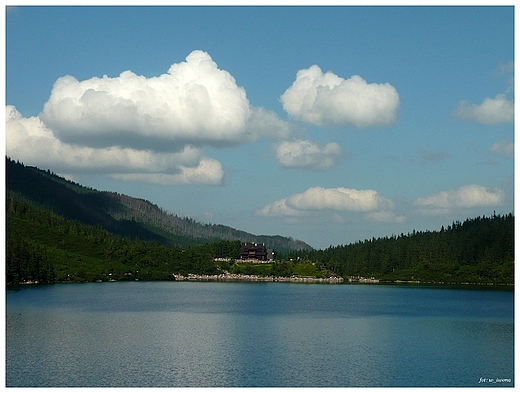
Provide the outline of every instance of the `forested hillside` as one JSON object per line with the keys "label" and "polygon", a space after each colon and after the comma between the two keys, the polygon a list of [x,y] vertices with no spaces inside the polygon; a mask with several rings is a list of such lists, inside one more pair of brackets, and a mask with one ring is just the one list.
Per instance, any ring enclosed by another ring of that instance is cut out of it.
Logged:
{"label": "forested hillside", "polygon": [[334,274],[311,263],[268,263],[256,264],[234,261],[240,257],[241,241],[220,241],[183,249],[163,245],[157,242],[146,241],[115,235],[100,227],[96,227],[65,218],[46,209],[39,208],[22,200],[15,195],[9,194],[7,198],[6,284],[15,285],[22,283],[41,283],[146,280],[174,280],[176,275],[184,276],[195,275],[215,275],[228,272],[234,275],[287,276],[297,276],[327,278]]}
{"label": "forested hillside", "polygon": [[173,280],[173,274],[214,274],[218,271],[213,259],[219,257],[238,257],[240,250],[240,241],[225,241],[183,249],[165,246],[155,242],[133,239],[113,234],[102,228],[67,219],[48,210],[39,208],[12,195],[7,196],[6,284],[14,284],[28,282],[50,283],[59,282],[125,280]]}
{"label": "forested hillside", "polygon": [[394,281],[399,280],[429,282],[450,282],[493,283],[512,284],[514,280],[514,218],[512,214],[502,216],[498,215],[468,219],[462,223],[458,221],[438,231],[413,232],[406,235],[369,239],[352,244],[335,246],[324,250],[303,251],[287,253],[286,258],[297,258],[306,259],[318,263],[344,277],[351,276],[373,277],[383,280]]}
{"label": "forested hillside", "polygon": [[55,213],[69,219],[77,220],[90,225],[99,226],[114,234],[181,247],[186,247],[224,240],[263,243],[279,252],[301,249],[312,249],[309,245],[296,239],[278,236],[255,235],[222,225],[200,223],[190,218],[178,216],[167,212],[148,201],[113,192],[103,192],[88,188],[67,180],[54,174],[49,170],[45,171],[34,167],[30,167],[6,158],[6,184],[8,192],[37,206],[51,210]]}

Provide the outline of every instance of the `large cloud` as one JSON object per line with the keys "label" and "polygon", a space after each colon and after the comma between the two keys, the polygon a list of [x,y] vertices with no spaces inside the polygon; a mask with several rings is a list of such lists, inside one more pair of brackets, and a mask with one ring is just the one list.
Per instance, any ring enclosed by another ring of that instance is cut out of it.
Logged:
{"label": "large cloud", "polygon": [[244,89],[238,85],[230,73],[220,69],[206,52],[197,50],[188,55],[186,61],[172,65],[166,74],[149,78],[126,71],[113,79],[107,76],[80,81],[71,76],[64,76],[55,82],[49,99],[40,115],[41,119],[61,141],[95,147],[122,146],[142,149],[167,150],[177,149],[187,144],[199,146],[208,145],[219,146],[247,142],[266,132],[270,136],[290,133],[290,127],[271,112],[251,108]]}
{"label": "large cloud", "polygon": [[251,106],[242,87],[238,86],[230,73],[220,69],[207,53],[197,50],[188,55],[185,61],[171,66],[166,74],[149,78],[126,71],[117,77],[95,77],[81,82],[71,76],[64,76],[55,82],[49,99],[38,117],[23,118],[14,106],[6,106],[7,154],[28,164],[48,167],[61,173],[73,174],[79,172],[102,173],[117,179],[166,184],[222,184],[224,174],[221,163],[205,156],[201,148],[205,146],[219,147],[251,142],[261,137],[284,139],[291,138],[297,126],[279,118],[274,112]]}
{"label": "large cloud", "polygon": [[23,118],[14,106],[6,106],[6,154],[27,163],[44,167],[49,167],[58,172],[73,173],[89,172],[108,174],[115,178],[126,180],[135,180],[153,183],[164,182],[168,184],[203,184],[218,185],[222,183],[224,173],[221,164],[216,160],[205,157],[201,149],[186,145],[181,151],[170,153],[159,153],[148,150],[139,150],[114,146],[99,148],[80,146],[63,142],[57,138],[49,128],[37,117]]}
{"label": "large cloud", "polygon": [[456,117],[462,120],[475,122],[486,125],[490,125],[513,122],[514,116],[514,104],[512,101],[508,100],[505,94],[499,94],[494,98],[485,98],[480,105],[470,104],[465,101],[461,101],[458,105],[453,114]]}
{"label": "large cloud", "polygon": [[307,69],[298,70],[295,82],[284,93],[280,98],[284,109],[293,118],[322,127],[338,127],[349,124],[362,128],[374,126],[384,126],[392,124],[396,121],[398,108],[400,103],[399,96],[395,88],[387,83],[382,84],[368,83],[357,74],[348,79],[344,79],[329,71],[324,74],[318,65],[314,65]]}
{"label": "large cloud", "polygon": [[414,205],[418,208],[420,213],[435,215],[446,214],[451,212],[456,209],[460,209],[480,207],[488,207],[499,206],[504,202],[505,194],[503,190],[491,188],[473,184],[474,185],[463,186],[457,190],[443,191],[428,197],[419,198],[414,201]]}
{"label": "large cloud", "polygon": [[279,165],[286,167],[322,170],[332,167],[337,159],[341,157],[343,153],[339,145],[335,142],[329,143],[322,147],[308,140],[297,140],[293,141],[283,141],[277,146],[276,155]]}
{"label": "large cloud", "polygon": [[256,212],[257,215],[264,216],[285,217],[304,216],[316,212],[326,210],[341,212],[357,212],[366,213],[366,218],[371,220],[387,222],[392,221],[402,222],[405,217],[398,216],[393,213],[395,207],[392,201],[380,195],[374,190],[359,190],[344,188],[331,188],[313,187],[300,194],[295,194],[267,205]]}

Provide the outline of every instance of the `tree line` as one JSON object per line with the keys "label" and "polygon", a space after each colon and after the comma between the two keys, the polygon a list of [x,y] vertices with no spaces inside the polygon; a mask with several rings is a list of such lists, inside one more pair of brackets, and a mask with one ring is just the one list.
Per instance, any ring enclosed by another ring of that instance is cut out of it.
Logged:
{"label": "tree line", "polygon": [[302,258],[319,264],[344,277],[352,276],[373,277],[388,281],[403,280],[409,281],[495,283],[510,284],[514,283],[514,217],[511,213],[506,215],[485,216],[468,219],[463,222],[455,221],[446,228],[442,227],[439,231],[414,231],[405,235],[369,239],[346,245],[332,246],[323,250],[288,252],[284,255],[286,259]]}

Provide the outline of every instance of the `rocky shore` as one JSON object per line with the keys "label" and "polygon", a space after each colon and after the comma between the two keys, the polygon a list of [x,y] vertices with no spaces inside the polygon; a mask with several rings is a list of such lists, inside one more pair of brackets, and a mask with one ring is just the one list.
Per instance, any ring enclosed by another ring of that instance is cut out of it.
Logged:
{"label": "rocky shore", "polygon": [[344,279],[341,277],[315,278],[316,277],[280,277],[251,275],[237,274],[223,273],[216,275],[201,275],[189,274],[188,276],[178,275],[174,275],[175,281],[244,281],[267,282],[285,282],[308,283],[330,283],[332,284],[343,283]]}
{"label": "rocky shore", "polygon": [[348,282],[368,283],[379,283],[379,280],[373,277],[368,278],[356,276],[353,276],[348,278]]}

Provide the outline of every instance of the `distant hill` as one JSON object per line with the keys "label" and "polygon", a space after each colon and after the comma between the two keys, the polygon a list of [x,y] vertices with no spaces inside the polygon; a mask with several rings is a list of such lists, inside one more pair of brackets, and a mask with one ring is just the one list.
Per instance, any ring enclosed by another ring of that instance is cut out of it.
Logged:
{"label": "distant hill", "polygon": [[223,225],[201,223],[191,218],[178,216],[167,212],[151,202],[126,195],[113,192],[100,191],[86,187],[58,176],[50,171],[28,166],[6,157],[6,186],[8,193],[37,207],[48,209],[68,219],[77,220],[86,224],[100,227],[114,234],[181,247],[188,247],[225,240],[230,241],[265,243],[268,248],[272,248],[279,252],[295,250],[312,250],[311,246],[302,241],[289,237],[252,234]]}

